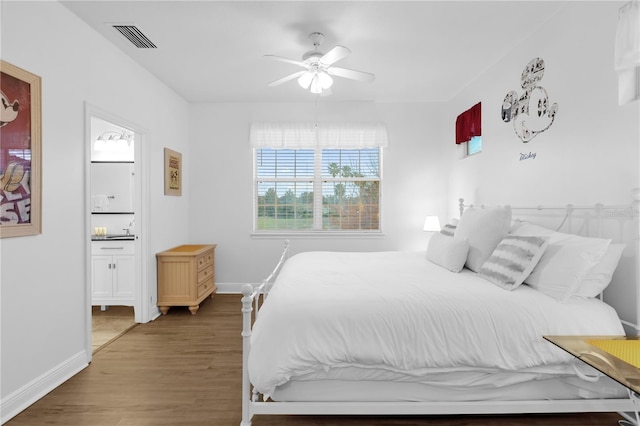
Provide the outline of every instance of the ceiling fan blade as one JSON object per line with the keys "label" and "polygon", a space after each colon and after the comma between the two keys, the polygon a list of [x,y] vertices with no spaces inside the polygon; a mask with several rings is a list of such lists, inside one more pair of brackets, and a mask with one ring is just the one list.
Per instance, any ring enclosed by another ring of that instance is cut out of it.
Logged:
{"label": "ceiling fan blade", "polygon": [[282,57],[274,55],[265,55],[265,57],[276,60],[289,63],[303,67],[307,69],[310,67],[307,63],[300,61]]}
{"label": "ceiling fan blade", "polygon": [[330,67],[326,70],[330,75],[334,75],[340,77],[356,80],[367,82],[371,82],[375,79],[375,75],[371,73],[341,68],[334,67]]}
{"label": "ceiling fan blade", "polygon": [[302,70],[289,75],[282,78],[274,81],[268,84],[269,87],[273,87],[284,83],[291,80],[295,79],[299,77],[307,72],[306,70]]}
{"label": "ceiling fan blade", "polygon": [[319,59],[321,63],[328,66],[348,56],[352,52],[347,48],[343,46],[337,45]]}

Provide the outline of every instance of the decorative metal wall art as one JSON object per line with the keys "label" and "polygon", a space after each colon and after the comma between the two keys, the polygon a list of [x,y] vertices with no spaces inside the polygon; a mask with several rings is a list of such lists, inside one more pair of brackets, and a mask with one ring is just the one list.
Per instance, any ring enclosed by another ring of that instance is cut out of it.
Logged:
{"label": "decorative metal wall art", "polygon": [[544,60],[540,58],[535,58],[526,65],[521,78],[521,86],[525,91],[519,96],[514,90],[507,93],[502,104],[501,117],[504,122],[512,122],[516,134],[525,144],[540,133],[544,132],[553,124],[558,108],[557,102],[550,105],[547,91],[537,83],[543,78],[545,67]]}

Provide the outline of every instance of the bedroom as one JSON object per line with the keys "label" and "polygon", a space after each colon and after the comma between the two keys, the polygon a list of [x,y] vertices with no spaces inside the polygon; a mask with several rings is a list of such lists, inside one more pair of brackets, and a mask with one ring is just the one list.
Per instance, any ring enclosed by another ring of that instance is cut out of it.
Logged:
{"label": "bedroom", "polygon": [[[2,240],[2,411],[7,414],[29,403],[85,366],[91,356],[86,353],[87,330],[84,209],[84,114],[85,102],[138,124],[147,134],[152,145],[148,151],[149,189],[148,254],[149,312],[154,308],[155,268],[154,253],[185,242],[216,242],[217,281],[234,289],[244,282],[259,280],[278,257],[282,240],[251,238],[251,174],[241,175],[233,186],[216,185],[243,168],[250,170],[251,158],[246,129],[253,120],[307,120],[315,111],[312,103],[231,101],[191,104],[139,66],[59,2],[2,2],[2,59],[43,77],[43,234]],[[323,119],[380,120],[387,124],[391,138],[389,148],[384,154],[384,238],[296,239],[296,250],[325,249],[360,250],[421,248],[427,241],[421,229],[426,214],[436,214],[443,220],[456,214],[458,197],[483,203],[544,204],[625,204],[631,201],[631,189],[639,186],[638,102],[618,106],[617,79],[613,64],[613,46],[618,10],[625,2],[568,2],[494,63],[478,70],[477,78],[443,102],[319,102],[318,113]],[[510,125],[501,122],[498,110],[507,91],[518,90],[523,67],[536,56],[545,59],[547,70],[543,81],[552,101],[560,105],[556,124],[525,147],[537,157],[519,161],[525,149]],[[485,120],[483,124],[484,145],[482,155],[461,160],[453,139],[455,116],[479,101],[483,102]],[[162,189],[162,147],[182,152],[185,164],[183,197],[164,197]],[[220,199],[235,208],[220,208]],[[244,212],[244,221],[237,220],[238,212]]]}

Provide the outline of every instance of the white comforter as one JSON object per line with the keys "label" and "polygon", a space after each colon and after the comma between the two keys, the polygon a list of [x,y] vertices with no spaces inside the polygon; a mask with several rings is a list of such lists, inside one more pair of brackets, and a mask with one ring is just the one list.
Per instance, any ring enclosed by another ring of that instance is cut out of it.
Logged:
{"label": "white comforter", "polygon": [[431,263],[420,253],[390,252],[354,253],[330,252],[308,252],[292,256],[286,263],[261,310],[253,329],[248,367],[250,380],[259,392],[271,396],[275,388],[293,378],[355,367],[364,371],[387,371],[397,377],[418,378],[428,376],[430,372],[455,371],[520,371],[566,363],[571,357],[545,340],[541,336],[574,334],[619,335],[624,333],[616,312],[609,306],[598,300],[581,300],[562,304],[524,285],[509,293],[467,270],[457,274]]}

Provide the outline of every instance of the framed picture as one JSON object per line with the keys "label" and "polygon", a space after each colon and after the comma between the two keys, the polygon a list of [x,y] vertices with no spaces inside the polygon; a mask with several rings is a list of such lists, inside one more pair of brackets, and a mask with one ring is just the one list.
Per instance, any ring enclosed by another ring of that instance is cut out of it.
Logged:
{"label": "framed picture", "polygon": [[164,195],[181,196],[182,188],[182,154],[166,148],[164,150]]}
{"label": "framed picture", "polygon": [[0,176],[0,238],[15,237],[41,234],[41,78],[25,70],[4,61],[0,60],[0,93],[2,100],[0,107]]}

